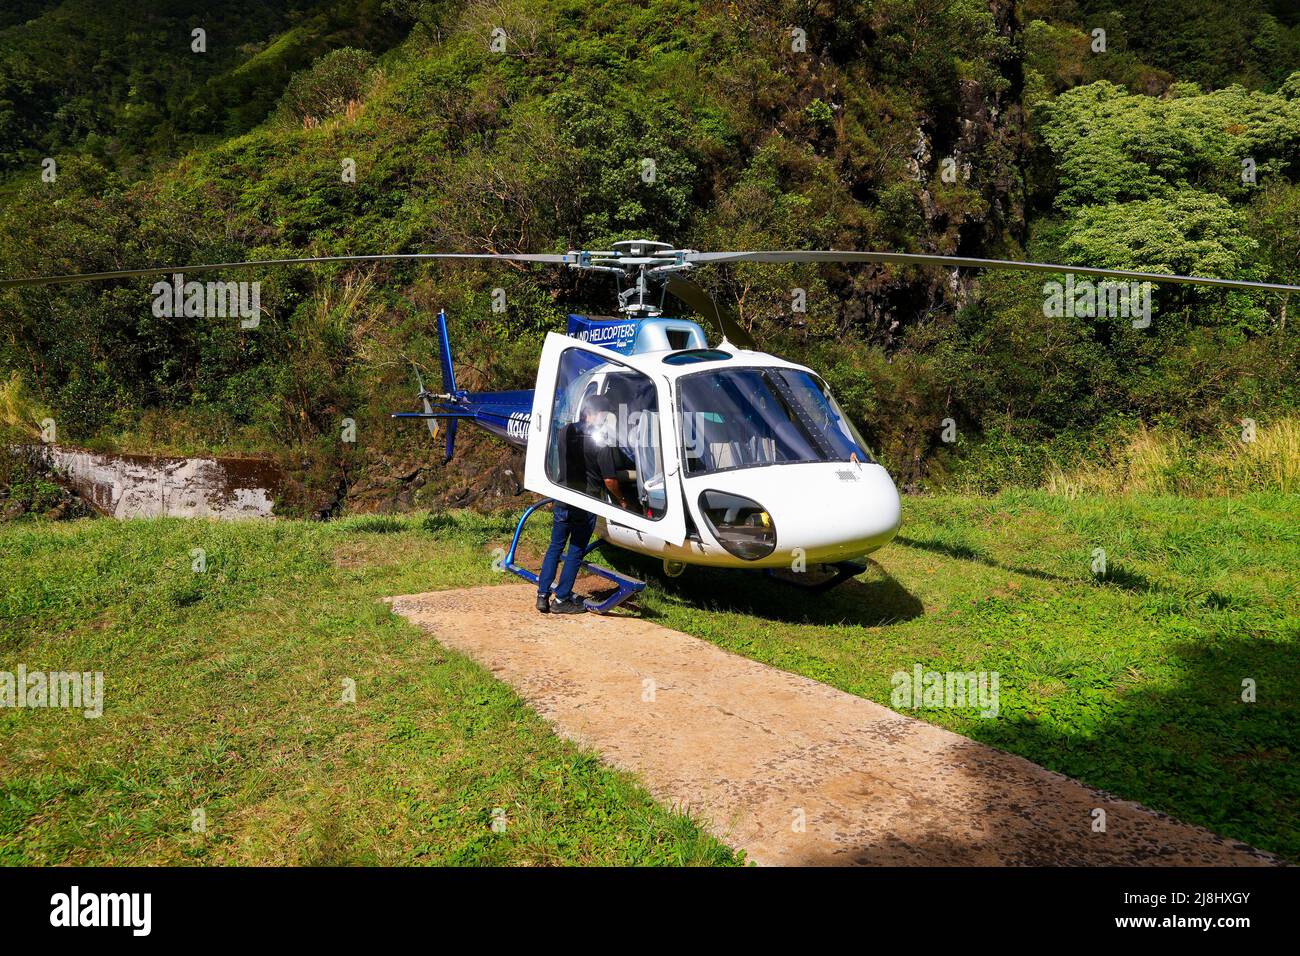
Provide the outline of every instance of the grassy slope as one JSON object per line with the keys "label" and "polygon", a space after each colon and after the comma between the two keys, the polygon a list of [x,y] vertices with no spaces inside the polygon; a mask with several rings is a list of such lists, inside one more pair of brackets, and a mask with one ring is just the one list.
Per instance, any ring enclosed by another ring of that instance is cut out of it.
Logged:
{"label": "grassy slope", "polygon": [[[461,515],[431,537],[416,517],[244,526],[169,522],[0,527],[0,579],[15,583],[0,600],[0,664],[105,669],[109,696],[105,718],[92,722],[64,713],[0,711],[0,854],[11,861],[528,861],[719,860],[725,857],[686,822],[657,810],[635,787],[548,735],[540,721],[480,669],[434,645],[375,603],[380,595],[494,581],[491,547],[505,540],[512,521]],[[1293,759],[1300,681],[1300,497],[1188,500],[1169,498],[1067,501],[1034,492],[989,498],[908,498],[903,536],[865,577],[818,600],[781,587],[754,588],[751,577],[695,571],[666,582],[637,560],[616,562],[655,577],[645,599],[647,615],[733,650],[888,704],[891,672],[920,664],[938,670],[997,670],[1001,676],[1001,716],[983,721],[972,711],[917,711],[919,716],[1232,837],[1300,860],[1300,770]],[[202,839],[188,832],[189,809],[207,806],[212,832]],[[201,579],[187,570],[191,546],[206,548],[211,568]],[[1090,567],[1095,546],[1108,551],[1110,580],[1094,581]],[[490,833],[489,816],[495,806],[508,807],[511,824],[505,837]],[[345,676],[358,680],[358,704],[335,704]],[[1258,685],[1257,703],[1240,701],[1241,680]]]}
{"label": "grassy slope", "polygon": [[[12,525],[0,529],[0,668],[104,670],[105,715],[94,721],[66,711],[0,709],[0,862],[41,864],[268,863],[336,864],[725,863],[733,855],[680,816],[666,812],[632,781],[558,738],[504,686],[468,660],[444,650],[377,601],[382,595],[496,580],[481,529],[502,534],[502,526],[468,518],[465,528],[436,541],[411,521],[398,533],[392,524],[220,524],[179,520]],[[208,833],[191,833],[191,810],[206,809]],[[207,573],[191,572],[191,547],[207,551]],[[356,704],[340,704],[344,677],[356,680]],[[491,831],[493,808],[505,809],[506,832]]]}

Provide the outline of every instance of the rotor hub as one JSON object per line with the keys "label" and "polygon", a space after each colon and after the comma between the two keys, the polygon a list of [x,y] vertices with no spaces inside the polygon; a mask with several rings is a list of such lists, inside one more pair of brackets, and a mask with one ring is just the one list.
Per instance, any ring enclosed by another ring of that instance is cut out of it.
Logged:
{"label": "rotor hub", "polygon": [[[647,239],[615,241],[607,251],[572,250],[568,255],[568,266],[574,270],[615,274],[619,281],[619,311],[633,318],[646,318],[661,315],[664,292],[663,285],[669,274],[689,269],[692,265],[686,257],[695,250],[675,249],[671,244]],[[624,289],[624,282],[632,283]]]}

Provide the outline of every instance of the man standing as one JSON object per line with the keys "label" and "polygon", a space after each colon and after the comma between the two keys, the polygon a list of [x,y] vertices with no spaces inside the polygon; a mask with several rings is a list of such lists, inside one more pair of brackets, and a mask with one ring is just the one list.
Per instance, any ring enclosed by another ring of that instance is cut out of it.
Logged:
{"label": "man standing", "polygon": [[[580,420],[564,427],[559,434],[561,461],[560,483],[599,500],[607,493],[611,499],[625,509],[629,507],[617,478],[614,442],[617,431],[613,408],[608,398],[602,395],[590,395],[583,402]],[[596,515],[577,507],[557,501],[552,505],[552,535],[539,575],[536,607],[539,612],[569,614],[586,612],[586,606],[582,599],[575,597],[572,590],[581,566],[582,558],[595,528]],[[563,552],[564,558],[553,606],[549,600],[549,592]]]}

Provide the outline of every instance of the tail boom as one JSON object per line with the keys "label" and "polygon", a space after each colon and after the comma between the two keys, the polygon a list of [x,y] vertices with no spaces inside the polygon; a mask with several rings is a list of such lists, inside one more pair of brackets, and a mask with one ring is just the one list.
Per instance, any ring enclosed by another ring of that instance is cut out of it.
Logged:
{"label": "tail boom", "polygon": [[438,425],[445,434],[445,462],[453,457],[457,426],[462,421],[469,421],[516,447],[526,448],[533,402],[533,390],[472,393],[461,389],[457,386],[449,340],[445,311],[439,311],[437,318],[437,327],[439,338],[439,356],[444,394],[435,395],[424,390],[422,382],[420,393],[424,411],[391,413],[393,418],[428,420],[433,437],[438,437]]}

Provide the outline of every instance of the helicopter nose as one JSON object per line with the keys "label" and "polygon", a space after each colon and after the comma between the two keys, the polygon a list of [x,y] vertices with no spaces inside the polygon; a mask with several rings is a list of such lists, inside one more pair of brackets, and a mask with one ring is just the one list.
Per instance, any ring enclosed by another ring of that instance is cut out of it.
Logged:
{"label": "helicopter nose", "polygon": [[[810,462],[763,468],[742,469],[688,479],[685,488],[688,498],[705,510],[709,495],[738,498],[764,513],[775,534],[775,549],[760,558],[742,555],[722,544],[729,553],[726,566],[734,566],[733,557],[739,557],[750,567],[774,568],[789,567],[801,560],[809,564],[838,562],[867,555],[888,543],[895,536],[901,521],[900,497],[887,470],[878,464],[853,462]],[[712,524],[722,513],[713,518],[703,509],[699,523],[715,541],[719,530]]]}
{"label": "helicopter nose", "polygon": [[[843,463],[819,467],[826,472],[817,476],[817,490],[803,501],[816,501],[817,507],[797,509],[809,516],[800,529],[787,526],[791,533],[787,540],[790,547],[800,546],[809,561],[830,562],[862,556],[878,549],[893,539],[901,523],[901,505],[898,492],[886,469],[877,464]],[[776,516],[777,528],[781,530],[780,516]]]}

